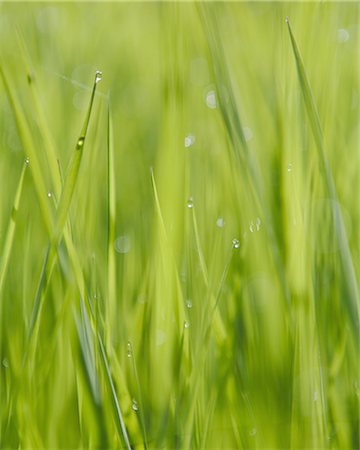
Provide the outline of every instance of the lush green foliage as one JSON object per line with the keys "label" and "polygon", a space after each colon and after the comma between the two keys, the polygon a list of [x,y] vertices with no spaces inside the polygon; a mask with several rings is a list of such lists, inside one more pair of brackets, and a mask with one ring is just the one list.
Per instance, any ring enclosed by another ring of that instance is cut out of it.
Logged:
{"label": "lush green foliage", "polygon": [[357,3],[154,3],[0,3],[0,106],[1,110],[0,203],[0,396],[0,448],[118,448],[359,449],[359,278],[360,274],[359,37],[359,7]]}

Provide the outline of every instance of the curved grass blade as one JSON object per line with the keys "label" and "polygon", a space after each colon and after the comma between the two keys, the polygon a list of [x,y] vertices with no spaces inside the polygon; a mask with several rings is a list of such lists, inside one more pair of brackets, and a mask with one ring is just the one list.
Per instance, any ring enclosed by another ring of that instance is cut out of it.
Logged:
{"label": "curved grass blade", "polygon": [[85,140],[89,124],[97,84],[101,79],[101,72],[96,71],[95,79],[87,113],[78,141],[69,164],[68,169],[58,207],[56,221],[54,229],[44,261],[43,267],[35,297],[31,322],[28,335],[30,340],[37,322],[40,314],[45,293],[51,277],[51,275],[57,259],[57,247],[60,242],[65,224],[67,219],[69,210],[75,187],[81,162]]}
{"label": "curved grass blade", "polygon": [[116,263],[114,247],[115,235],[116,199],[115,170],[115,163],[113,141],[113,133],[111,112],[109,104],[108,109],[108,127],[107,131],[108,159],[108,237],[107,260],[108,267],[107,280],[107,296],[108,294],[107,322],[109,325],[108,329],[111,330],[111,325],[112,321],[115,316],[114,312],[116,304]]}
{"label": "curved grass blade", "polygon": [[15,93],[15,89],[12,84],[11,80],[6,76],[2,62],[0,60],[0,74],[4,84],[5,90],[13,110],[20,138],[25,151],[31,163],[31,170],[35,188],[37,193],[44,222],[50,236],[51,235],[53,226],[53,218],[47,200],[45,182],[43,177],[40,163],[38,157],[38,153],[30,129],[19,101]]}
{"label": "curved grass blade", "polygon": [[34,107],[36,120],[46,149],[44,156],[47,160],[49,167],[52,181],[56,198],[59,198],[62,186],[61,175],[58,168],[58,160],[56,154],[55,144],[47,123],[44,111],[41,104],[38,89],[36,76],[32,66],[30,56],[28,50],[21,32],[17,29],[16,31],[19,44],[20,51],[27,74],[27,79],[32,99],[32,103]]}
{"label": "curved grass blade", "polygon": [[3,251],[1,256],[0,267],[0,295],[2,290],[5,277],[11,253],[16,225],[16,220],[17,212],[19,207],[23,186],[26,169],[28,165],[28,159],[24,163],[21,173],[14,201],[10,219],[4,242],[4,246]]}
{"label": "curved grass blade", "polygon": [[112,398],[115,406],[118,419],[117,425],[120,426],[120,431],[122,435],[127,449],[131,450],[131,447],[129,439],[123,418],[119,402],[117,396],[115,386],[112,377],[107,357],[100,333],[98,333],[98,342],[100,347],[101,353],[102,358],[109,386],[112,394]]}
{"label": "curved grass blade", "polygon": [[359,292],[351,254],[342,215],[338,204],[335,186],[330,166],[325,153],[323,135],[319,115],[311,87],[306,72],[302,56],[294,35],[288,18],[286,18],[289,33],[298,73],[299,81],[310,125],[315,141],[319,157],[325,176],[325,181],[332,207],[332,217],[334,224],[335,231],[339,246],[340,258],[344,282],[345,298],[345,303],[348,310],[349,317],[357,334],[360,330],[359,325],[360,315],[359,309],[360,305]]}

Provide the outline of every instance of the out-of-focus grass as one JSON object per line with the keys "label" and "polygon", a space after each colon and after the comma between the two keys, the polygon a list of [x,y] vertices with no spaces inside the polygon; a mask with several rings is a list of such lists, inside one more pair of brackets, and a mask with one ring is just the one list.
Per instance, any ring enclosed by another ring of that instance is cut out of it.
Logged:
{"label": "out-of-focus grass", "polygon": [[[0,201],[0,377],[0,448],[118,448],[359,449],[359,311],[358,282],[360,273],[359,43],[359,7],[357,3],[257,3],[0,3],[1,116]],[[70,181],[66,171],[86,116],[95,70],[103,71],[103,80],[98,84],[79,171]],[[42,297],[35,338],[31,339],[33,308],[39,286]],[[51,270],[42,270],[50,241],[53,253]],[[26,174],[23,169],[26,156],[30,159]],[[290,17],[292,37],[284,18]]]}

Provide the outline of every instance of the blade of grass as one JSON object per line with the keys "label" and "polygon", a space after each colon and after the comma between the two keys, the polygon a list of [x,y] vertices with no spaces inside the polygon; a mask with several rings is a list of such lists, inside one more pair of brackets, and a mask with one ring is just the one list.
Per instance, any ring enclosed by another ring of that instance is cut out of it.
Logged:
{"label": "blade of grass", "polygon": [[38,156],[38,152],[35,144],[27,121],[18,99],[15,93],[16,91],[10,78],[6,75],[2,61],[0,59],[0,74],[2,78],[6,92],[13,110],[17,126],[22,144],[26,152],[31,164],[31,171],[36,191],[38,196],[40,207],[44,222],[50,236],[51,235],[53,224],[53,217],[48,205],[46,193],[47,191]]}
{"label": "blade of grass", "polygon": [[329,196],[331,200],[333,218],[336,236],[338,241],[344,285],[347,295],[344,296],[345,304],[348,310],[350,320],[354,328],[355,332],[359,335],[360,330],[359,325],[360,316],[359,307],[359,292],[351,254],[342,215],[338,204],[336,191],[330,165],[325,153],[323,134],[318,111],[313,94],[306,72],[302,56],[287,16],[286,20],[296,64],[299,81],[309,122],[315,141],[319,157],[325,177],[325,181]]}
{"label": "blade of grass", "polygon": [[19,180],[18,185],[8,226],[6,234],[4,241],[4,246],[0,262],[0,295],[2,290],[12,249],[15,231],[16,225],[16,218],[20,202],[23,186],[26,169],[28,165],[28,160],[25,160],[21,173]]}
{"label": "blade of grass", "polygon": [[60,242],[64,227],[66,222],[78,175],[88,128],[97,85],[101,78],[101,72],[96,71],[95,79],[87,113],[83,126],[74,151],[70,160],[63,188],[59,202],[54,229],[44,261],[42,272],[39,281],[34,301],[34,305],[31,322],[28,334],[28,340],[30,341],[35,326],[38,320],[40,314],[45,293],[51,277],[57,258],[57,247]]}

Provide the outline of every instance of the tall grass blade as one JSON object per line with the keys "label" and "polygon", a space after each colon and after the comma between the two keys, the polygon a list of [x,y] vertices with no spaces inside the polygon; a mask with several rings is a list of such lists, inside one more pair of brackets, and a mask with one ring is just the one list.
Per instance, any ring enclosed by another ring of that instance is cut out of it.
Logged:
{"label": "tall grass blade", "polygon": [[[319,157],[325,177],[325,181],[329,196],[331,200],[332,218],[338,243],[342,270],[342,274],[344,279],[344,289],[347,293],[344,297],[345,304],[348,310],[350,320],[356,333],[360,333],[359,323],[360,317],[360,302],[358,286],[342,214],[337,201],[337,196],[334,182],[329,162],[325,153],[323,134],[318,111],[314,97],[306,72],[302,56],[288,19],[286,18],[289,33],[298,73],[299,81],[309,122],[315,141]],[[360,345],[360,340],[357,344]]]}
{"label": "tall grass blade", "polygon": [[13,244],[16,225],[16,218],[20,202],[23,185],[26,169],[28,165],[28,161],[25,161],[21,172],[11,214],[10,219],[4,241],[4,245],[1,256],[0,263],[0,295],[1,295],[2,290],[11,253]]}

